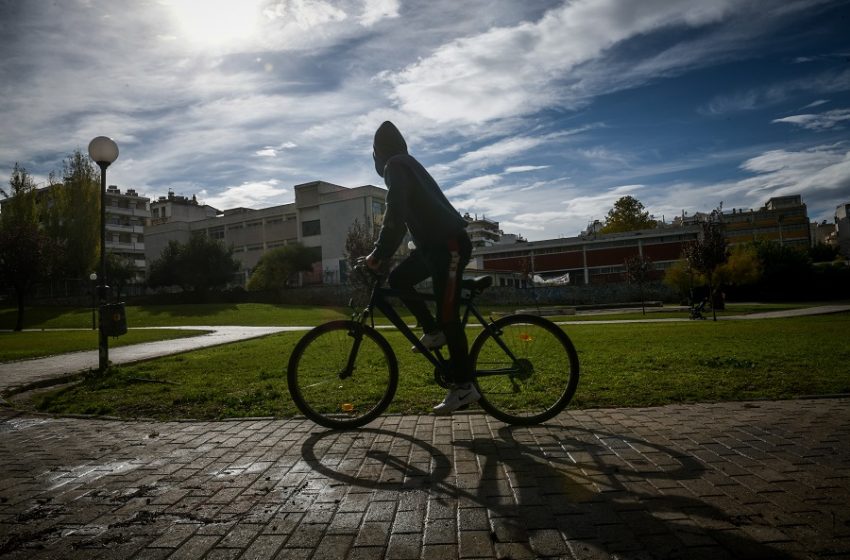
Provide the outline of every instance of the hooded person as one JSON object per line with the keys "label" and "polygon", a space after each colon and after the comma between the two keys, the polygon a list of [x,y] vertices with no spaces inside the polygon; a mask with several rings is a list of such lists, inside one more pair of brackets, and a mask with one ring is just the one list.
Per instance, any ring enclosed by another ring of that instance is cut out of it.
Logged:
{"label": "hooded person", "polygon": [[468,361],[468,344],[459,314],[461,282],[464,268],[469,263],[472,247],[466,231],[467,222],[450,203],[436,182],[422,165],[409,153],[405,140],[394,124],[386,120],[376,131],[373,144],[373,157],[377,173],[383,177],[388,190],[383,224],[372,252],[365,261],[370,268],[377,269],[393,256],[409,231],[416,247],[408,257],[391,271],[388,280],[392,289],[415,292],[414,285],[431,277],[436,301],[436,319],[421,299],[401,299],[416,318],[424,333],[420,340],[430,350],[447,344],[450,357],[452,386],[443,402],[433,408],[437,415],[451,414],[456,409],[479,399],[480,395],[472,382],[472,374]]}

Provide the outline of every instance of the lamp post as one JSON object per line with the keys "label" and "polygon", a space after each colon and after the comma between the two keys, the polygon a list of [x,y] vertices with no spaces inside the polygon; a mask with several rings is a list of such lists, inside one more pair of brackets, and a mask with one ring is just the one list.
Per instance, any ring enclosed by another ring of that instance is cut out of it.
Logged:
{"label": "lamp post", "polygon": [[88,151],[91,158],[101,169],[100,223],[100,283],[98,290],[101,308],[101,315],[99,325],[99,372],[105,372],[108,367],[108,338],[105,331],[103,320],[103,306],[107,303],[108,289],[106,274],[106,222],[105,218],[106,188],[106,168],[117,159],[119,152],[117,144],[110,138],[104,136],[100,136],[93,139],[88,146]]}
{"label": "lamp post", "polygon": [[96,285],[95,283],[98,277],[96,273],[92,273],[90,276],[91,283],[92,303],[92,330],[96,330],[96,316],[95,318],[97,303]]}

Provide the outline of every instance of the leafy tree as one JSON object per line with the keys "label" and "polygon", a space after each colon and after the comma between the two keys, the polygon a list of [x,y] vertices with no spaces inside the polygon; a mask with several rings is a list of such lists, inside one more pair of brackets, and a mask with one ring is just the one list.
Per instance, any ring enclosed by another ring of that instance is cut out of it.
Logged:
{"label": "leafy tree", "polygon": [[87,277],[89,273],[98,266],[100,252],[100,180],[99,171],[89,158],[78,149],[68,156],[63,162],[62,182],[52,183],[48,191],[49,203],[46,223],[48,234],[61,249],[58,260],[55,264],[59,271],[72,278]]}
{"label": "leafy tree", "polygon": [[798,248],[786,246],[775,241],[759,241],[754,244],[763,270],[761,285],[765,291],[775,295],[779,294],[800,295],[801,287],[807,285],[810,279],[812,270],[810,258],[806,250]]}
{"label": "leafy tree", "polygon": [[153,288],[172,286],[176,285],[187,291],[204,294],[211,289],[224,287],[233,279],[233,275],[240,270],[240,264],[233,256],[232,249],[226,249],[221,242],[208,238],[204,233],[194,233],[185,245],[172,240],[161,254],[160,258],[151,264],[148,285]]}
{"label": "leafy tree", "polygon": [[830,245],[823,243],[818,243],[809,250],[809,255],[813,263],[814,262],[831,262],[835,260],[839,257],[839,248],[836,246]]}
{"label": "leafy tree", "polygon": [[733,247],[729,253],[727,261],[718,267],[715,275],[717,284],[741,286],[756,284],[762,278],[763,268],[759,259],[756,247],[752,244],[744,244]]}
{"label": "leafy tree", "polygon": [[695,283],[702,283],[705,281],[699,273],[695,273],[685,258],[676,262],[665,271],[663,282],[675,290],[683,302],[687,300]]}
{"label": "leafy tree", "polygon": [[605,224],[600,231],[603,233],[615,233],[633,231],[645,229],[654,229],[657,225],[656,220],[652,219],[640,201],[631,196],[625,196],[616,201],[613,207],[607,214]]}
{"label": "leafy tree", "polygon": [[107,256],[106,263],[106,277],[110,285],[115,291],[116,297],[120,299],[123,289],[136,277],[136,271],[132,259],[109,253]]}
{"label": "leafy tree", "polygon": [[642,308],[642,312],[645,316],[645,306],[644,287],[646,282],[649,278],[650,274],[653,269],[653,261],[646,256],[636,255],[625,259],[625,273],[627,280],[631,283],[635,283],[639,285]]}
{"label": "leafy tree", "polygon": [[279,247],[265,253],[260,259],[249,279],[247,286],[248,291],[281,290],[285,288],[296,272],[308,272],[312,270],[315,257],[315,252],[299,243],[295,243]]}
{"label": "leafy tree", "polygon": [[713,318],[716,322],[716,308],[720,305],[716,293],[719,287],[718,279],[715,274],[719,267],[725,263],[728,259],[726,239],[723,230],[723,225],[720,219],[722,215],[719,209],[712,212],[708,220],[701,223],[701,229],[698,239],[684,247],[684,255],[690,267],[695,271],[703,275],[707,283],[709,298],[712,304]]}
{"label": "leafy tree", "polygon": [[177,240],[170,240],[167,245],[162,251],[159,258],[153,261],[149,265],[148,278],[147,283],[149,287],[154,288],[175,286],[181,284],[178,275],[180,264],[180,255],[182,246]]}
{"label": "leafy tree", "polygon": [[9,286],[15,295],[17,306],[17,316],[14,330],[19,331],[23,329],[25,299],[30,294],[36,283],[48,275],[52,253],[50,240],[41,228],[39,223],[35,184],[24,168],[15,164],[10,180],[10,187],[8,191],[0,189],[0,194],[6,199],[0,215],[0,283]]}

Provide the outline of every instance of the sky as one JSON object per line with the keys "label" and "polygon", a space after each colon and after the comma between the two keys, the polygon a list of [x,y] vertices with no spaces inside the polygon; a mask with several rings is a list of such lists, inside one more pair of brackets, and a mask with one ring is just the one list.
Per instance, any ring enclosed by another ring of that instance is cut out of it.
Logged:
{"label": "sky", "polygon": [[349,187],[383,184],[370,157],[375,128],[391,119],[406,137],[411,153],[425,165],[459,211],[498,221],[502,230],[533,240],[575,236],[594,220],[602,220],[619,197],[633,195],[659,220],[715,208],[759,208],[771,197],[800,193],[812,219],[833,221],[835,208],[850,199],[850,2],[821,0],[463,0],[0,0],[0,171],[8,178],[16,161],[42,184],[52,171],[61,174],[62,160],[100,134],[114,138],[121,154],[108,170],[108,182],[155,199],[171,190],[223,210],[235,207],[261,208],[293,201],[293,186],[318,179]]}

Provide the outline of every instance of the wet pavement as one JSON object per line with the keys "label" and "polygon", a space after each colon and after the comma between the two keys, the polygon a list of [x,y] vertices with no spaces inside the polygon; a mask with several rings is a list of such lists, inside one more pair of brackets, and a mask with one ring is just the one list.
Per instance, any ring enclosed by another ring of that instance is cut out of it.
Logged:
{"label": "wet pavement", "polygon": [[398,559],[509,558],[850,558],[850,400],[837,398],[575,411],[567,411],[545,425],[515,429],[476,412],[445,418],[426,416],[387,416],[356,432],[329,432],[305,420],[254,419],[218,422],[145,422],[46,417],[0,410],[0,558],[394,558]]}

